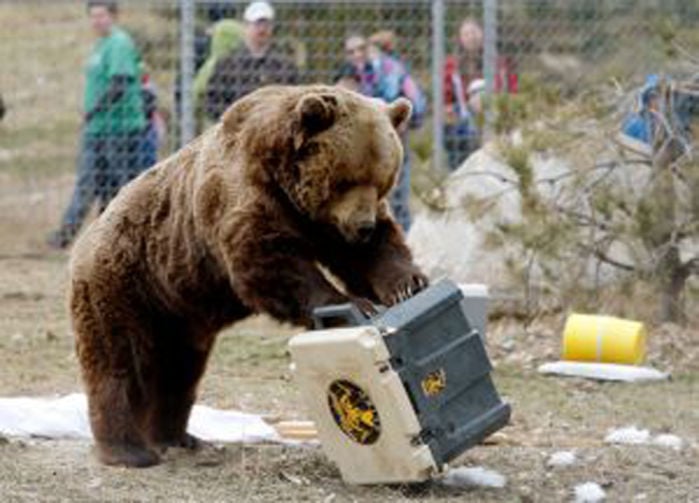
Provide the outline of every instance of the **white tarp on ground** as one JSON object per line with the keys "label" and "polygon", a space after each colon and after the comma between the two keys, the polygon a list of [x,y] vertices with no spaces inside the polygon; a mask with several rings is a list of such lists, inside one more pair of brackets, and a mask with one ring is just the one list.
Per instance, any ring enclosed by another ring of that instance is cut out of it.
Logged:
{"label": "white tarp on ground", "polygon": [[[85,395],[76,393],[57,398],[31,398],[27,397],[7,398],[0,398],[0,434],[9,436],[53,438],[92,438],[87,415],[87,401]],[[275,429],[264,421],[261,416],[230,410],[220,410],[200,405],[194,405],[188,427],[188,432],[205,441],[238,442],[283,441]]]}
{"label": "white tarp on ground", "polygon": [[545,374],[550,374],[566,376],[587,378],[596,380],[611,381],[634,382],[662,380],[668,379],[670,375],[668,373],[659,371],[653,368],[619,364],[569,361],[560,361],[542,364],[538,368],[538,372]]}

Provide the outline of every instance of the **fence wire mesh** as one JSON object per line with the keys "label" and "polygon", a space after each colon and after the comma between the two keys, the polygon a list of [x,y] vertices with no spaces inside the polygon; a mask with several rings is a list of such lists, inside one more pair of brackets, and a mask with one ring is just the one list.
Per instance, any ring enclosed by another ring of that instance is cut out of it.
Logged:
{"label": "fence wire mesh", "polygon": [[[697,62],[699,39],[694,28],[699,17],[699,2],[646,0],[519,0],[285,1],[273,1],[274,19],[267,27],[244,20],[248,2],[216,0],[121,0],[115,21],[133,41],[140,65],[120,92],[96,78],[112,97],[92,96],[87,82],[98,42],[86,3],[72,0],[4,0],[0,5],[0,61],[0,91],[4,112],[0,132],[0,253],[27,253],[43,247],[50,230],[60,229],[65,235],[53,237],[53,245],[65,245],[92,214],[103,208],[123,184],[214,122],[231,101],[258,86],[273,83],[338,83],[387,100],[408,93],[421,117],[412,126],[409,142],[413,167],[413,194],[421,189],[419,180],[454,169],[485,140],[544,117],[553,106],[579,98],[602,85],[625,90],[642,84],[648,73],[691,76]],[[254,37],[273,39],[274,53],[263,66],[251,51]],[[122,108],[136,85],[139,89],[126,111]]]}

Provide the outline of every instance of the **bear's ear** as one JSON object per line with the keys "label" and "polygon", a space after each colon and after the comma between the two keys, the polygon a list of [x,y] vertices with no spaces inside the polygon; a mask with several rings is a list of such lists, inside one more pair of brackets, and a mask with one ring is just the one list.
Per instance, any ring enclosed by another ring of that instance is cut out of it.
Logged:
{"label": "bear's ear", "polygon": [[335,96],[327,94],[311,94],[303,97],[295,107],[295,112],[297,124],[297,133],[294,139],[294,146],[298,149],[303,143],[308,138],[330,128],[336,122],[339,106],[338,100]]}
{"label": "bear's ear", "polygon": [[403,131],[406,127],[412,113],[412,106],[409,100],[401,97],[392,102],[388,107],[388,114],[392,124],[399,131]]}

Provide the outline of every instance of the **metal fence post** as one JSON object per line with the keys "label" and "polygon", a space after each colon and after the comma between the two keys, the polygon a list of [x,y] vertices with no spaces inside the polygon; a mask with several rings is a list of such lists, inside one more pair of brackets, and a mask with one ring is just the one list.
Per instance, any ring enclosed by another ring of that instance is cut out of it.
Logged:
{"label": "metal fence post", "polygon": [[443,0],[433,0],[432,5],[432,69],[433,113],[433,169],[442,170],[446,168],[443,161],[444,155],[443,147],[444,145],[444,109],[443,86],[443,77],[445,53],[445,22],[444,17],[445,9]]}
{"label": "metal fence post", "polygon": [[192,89],[195,69],[194,55],[195,5],[195,0],[180,0],[180,43],[181,57],[180,61],[181,85],[180,131],[181,133],[180,140],[182,145],[186,144],[194,138],[195,132],[193,97]]}
{"label": "metal fence post", "polygon": [[[483,23],[484,30],[483,53],[483,71],[486,87],[487,96],[494,96],[495,86],[495,79],[497,63],[497,0],[484,0]],[[487,107],[485,114],[486,129],[483,133],[487,134],[492,131],[493,119],[494,116],[492,107]]]}

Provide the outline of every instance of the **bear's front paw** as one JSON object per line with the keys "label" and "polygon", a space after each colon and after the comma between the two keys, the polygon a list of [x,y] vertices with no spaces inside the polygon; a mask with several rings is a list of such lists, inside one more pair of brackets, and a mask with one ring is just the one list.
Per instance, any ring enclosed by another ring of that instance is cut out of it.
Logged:
{"label": "bear's front paw", "polygon": [[400,276],[386,284],[386,288],[381,288],[377,289],[377,294],[381,303],[387,306],[391,306],[403,301],[411,297],[428,286],[429,282],[428,277],[418,271],[412,271],[404,275]]}

